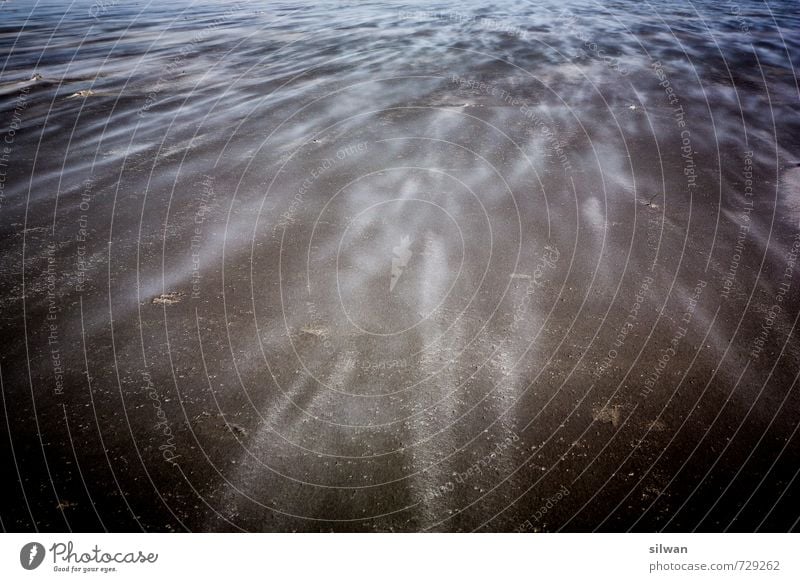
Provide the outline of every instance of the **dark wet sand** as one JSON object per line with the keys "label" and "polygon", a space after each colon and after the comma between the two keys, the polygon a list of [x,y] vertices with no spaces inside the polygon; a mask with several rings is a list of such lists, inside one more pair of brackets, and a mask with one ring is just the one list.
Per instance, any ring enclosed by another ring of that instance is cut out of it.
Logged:
{"label": "dark wet sand", "polygon": [[[166,13],[114,6],[94,21],[82,6],[69,14],[45,50],[42,34],[53,31],[63,8],[43,8],[20,35],[27,4],[12,8],[0,44],[14,47],[2,75],[0,102],[7,146],[0,223],[2,446],[4,480],[0,519],[8,531],[756,531],[796,531],[800,517],[798,359],[800,219],[800,143],[797,18],[790,3],[742,4],[744,17],[726,5],[665,6],[577,3],[568,10],[437,4],[437,15],[405,14],[403,6],[346,8],[277,6],[261,12],[244,3]],[[589,45],[598,45],[624,65],[612,67]]]}

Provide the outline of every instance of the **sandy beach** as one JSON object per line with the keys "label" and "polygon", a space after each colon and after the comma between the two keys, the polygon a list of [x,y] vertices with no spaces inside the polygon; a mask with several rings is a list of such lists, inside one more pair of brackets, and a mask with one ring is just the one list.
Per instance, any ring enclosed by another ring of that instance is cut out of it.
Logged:
{"label": "sandy beach", "polygon": [[113,2],[14,2],[0,7],[0,273],[2,528],[7,531],[346,531],[389,532],[792,531],[800,521],[800,415],[798,318],[800,307],[800,91],[794,66],[800,62],[800,15],[794,2],[704,2],[391,3]]}

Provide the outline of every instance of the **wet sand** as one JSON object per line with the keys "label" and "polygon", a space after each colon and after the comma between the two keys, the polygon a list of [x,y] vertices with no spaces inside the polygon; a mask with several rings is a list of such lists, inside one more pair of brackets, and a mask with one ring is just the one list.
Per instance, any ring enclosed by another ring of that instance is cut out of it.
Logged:
{"label": "wet sand", "polygon": [[0,205],[2,467],[1,526],[7,531],[787,531],[799,528],[799,358],[800,153],[798,17],[792,3],[557,3],[542,7],[442,3],[423,9],[375,4],[347,7],[224,3],[166,8],[83,2],[72,7],[16,1],[3,6],[0,45],[8,49],[0,83],[2,199]]}

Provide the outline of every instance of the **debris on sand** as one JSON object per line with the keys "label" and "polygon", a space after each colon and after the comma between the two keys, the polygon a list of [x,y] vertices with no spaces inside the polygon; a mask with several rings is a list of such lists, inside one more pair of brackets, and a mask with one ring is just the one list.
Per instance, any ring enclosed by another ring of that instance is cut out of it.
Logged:
{"label": "debris on sand", "polygon": [[247,436],[248,432],[247,429],[239,425],[230,422],[226,422],[226,426],[229,431],[235,435]]}
{"label": "debris on sand", "polygon": [[611,423],[614,428],[618,426],[621,418],[622,406],[615,405],[610,407],[606,406],[605,407],[595,406],[592,411],[593,420],[602,423]]}
{"label": "debris on sand", "polygon": [[152,299],[152,303],[156,305],[171,305],[179,303],[184,294],[179,292],[172,292],[168,293],[164,293]]}
{"label": "debris on sand", "polygon": [[84,97],[82,98],[93,96],[97,94],[94,91],[90,90],[81,90],[68,96],[68,98],[69,98]]}
{"label": "debris on sand", "polygon": [[197,415],[192,419],[191,424],[194,425],[202,421],[203,419],[211,417],[211,413],[207,411],[203,411]]}
{"label": "debris on sand", "polygon": [[327,335],[328,331],[327,327],[310,324],[303,327],[299,330],[303,333],[315,336],[320,337]]}
{"label": "debris on sand", "polygon": [[657,497],[661,496],[662,490],[652,485],[647,485],[643,490],[641,495],[643,500],[648,500]]}
{"label": "debris on sand", "polygon": [[658,209],[658,206],[654,201],[657,197],[661,195],[660,191],[655,193],[649,198],[647,202],[643,202],[643,205],[656,209]]}
{"label": "debris on sand", "polygon": [[27,93],[37,82],[41,80],[41,76],[35,75],[31,79],[27,80],[0,83],[0,96],[20,92]]}

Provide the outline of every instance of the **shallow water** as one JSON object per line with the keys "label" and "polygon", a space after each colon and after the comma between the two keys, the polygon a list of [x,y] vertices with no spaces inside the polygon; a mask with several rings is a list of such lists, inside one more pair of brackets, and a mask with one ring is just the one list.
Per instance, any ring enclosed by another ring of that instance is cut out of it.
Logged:
{"label": "shallow water", "polygon": [[3,403],[10,439],[2,463],[15,476],[0,512],[6,530],[139,530],[393,531],[787,530],[797,527],[797,345],[800,154],[798,63],[800,19],[795,2],[597,2],[359,4],[46,2],[14,1],[0,7],[3,190],[0,208]]}

